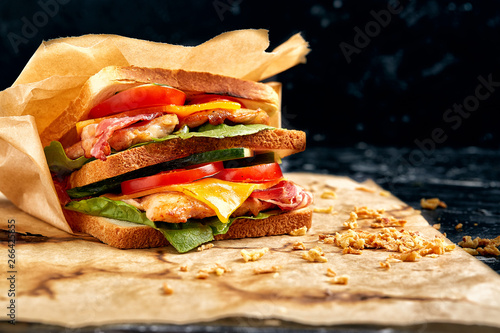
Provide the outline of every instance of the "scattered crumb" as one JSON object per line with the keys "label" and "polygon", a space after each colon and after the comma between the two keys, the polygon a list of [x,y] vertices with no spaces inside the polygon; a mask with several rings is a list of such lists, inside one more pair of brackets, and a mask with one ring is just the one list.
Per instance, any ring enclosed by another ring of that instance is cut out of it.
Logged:
{"label": "scattered crumb", "polygon": [[478,226],[478,223],[475,223],[472,225],[477,226]]}
{"label": "scattered crumb", "polygon": [[183,272],[188,272],[189,268],[188,265],[182,265],[184,266],[180,266],[179,270]]}
{"label": "scattered crumb", "polygon": [[361,230],[354,230],[350,229],[342,233],[336,233],[332,235],[320,235],[320,239],[343,249],[342,253],[347,254],[359,254],[362,249],[384,249],[391,252],[401,253],[401,256],[390,258],[405,261],[410,261],[417,260],[421,257],[433,254],[441,255],[454,249],[454,245],[445,243],[444,239],[437,237],[429,240],[420,235],[418,231],[397,230],[396,228],[381,228],[379,232],[372,232]]}
{"label": "scattered crumb", "polygon": [[390,196],[390,192],[388,191],[382,190],[384,191],[380,191],[379,193],[381,196],[388,197]]}
{"label": "scattered crumb", "polygon": [[433,224],[432,227],[437,230],[440,230],[441,228],[441,224]]}
{"label": "scattered crumb", "polygon": [[256,268],[253,270],[254,274],[262,274],[277,273],[282,267],[283,266],[275,265],[274,266],[268,267],[260,267]]}
{"label": "scattered crumb", "polygon": [[358,255],[362,254],[362,251],[360,249],[356,249],[352,247],[349,246],[349,247],[344,248],[342,252],[342,254],[354,254]]}
{"label": "scattered crumb", "polygon": [[335,277],[337,275],[335,271],[332,270],[334,269],[328,268],[327,269],[326,275],[329,277]]}
{"label": "scattered crumb", "polygon": [[463,224],[462,223],[458,223],[455,227],[456,230],[459,230],[463,228]]}
{"label": "scattered crumb", "polygon": [[493,239],[485,239],[477,237],[473,240],[471,236],[463,236],[462,241],[457,244],[465,250],[470,254],[475,255],[487,255],[500,256],[500,251],[498,247],[500,246],[500,236]]}
{"label": "scattered crumb", "polygon": [[330,207],[315,207],[313,208],[313,212],[317,213],[330,214],[336,214],[337,212],[333,210],[333,206],[328,206]]}
{"label": "scattered crumb", "polygon": [[389,270],[391,267],[390,263],[387,261],[383,262],[379,262],[381,268]]}
{"label": "scattered crumb", "polygon": [[334,244],[335,240],[335,238],[331,236],[329,237],[327,237],[322,239],[324,244]]}
{"label": "scattered crumb", "polygon": [[197,274],[196,277],[198,279],[207,279],[209,276],[209,274],[214,274],[218,276],[222,276],[224,273],[233,271],[230,268],[223,265],[219,263],[215,263],[215,264],[208,268],[200,269]]}
{"label": "scattered crumb", "polygon": [[406,225],[407,221],[402,219],[397,219],[392,216],[388,216],[390,217],[378,217],[376,218],[376,222],[371,223],[370,227],[374,228],[395,227],[403,227]]}
{"label": "scattered crumb", "polygon": [[297,242],[293,244],[292,250],[306,250],[306,248],[303,242]]}
{"label": "scattered crumb", "polygon": [[475,256],[479,255],[479,253],[476,249],[470,248],[462,248],[471,255]]}
{"label": "scattered crumb", "polygon": [[359,219],[377,218],[382,217],[382,213],[383,215],[385,211],[385,209],[376,209],[378,210],[369,209],[365,206],[361,207],[357,207],[355,206],[353,211],[357,214]]}
{"label": "scattered crumb", "polygon": [[349,276],[347,275],[340,275],[342,276],[337,276],[330,279],[329,283],[332,284],[347,285],[349,280]]}
{"label": "scattered crumb", "polygon": [[425,209],[435,210],[438,206],[443,208],[447,208],[447,207],[446,203],[442,201],[438,198],[432,198],[428,199],[422,198],[420,202],[422,208]]}
{"label": "scattered crumb", "polygon": [[358,186],[360,187],[356,187],[356,190],[362,191],[370,193],[375,193],[376,191],[376,190],[363,186]]}
{"label": "scattered crumb", "polygon": [[336,199],[337,197],[336,193],[334,191],[330,190],[324,190],[321,195],[320,198],[325,199]]}
{"label": "scattered crumb", "polygon": [[196,276],[197,279],[207,279],[209,275],[209,272],[206,270],[203,269],[199,270]]}
{"label": "scattered crumb", "polygon": [[163,285],[163,291],[165,295],[172,295],[174,292],[173,288],[166,282],[164,282]]}
{"label": "scattered crumb", "polygon": [[241,250],[241,254],[245,262],[251,261],[255,261],[259,259],[266,253],[269,251],[269,248],[265,247],[267,248],[263,248],[250,251],[245,250]]}
{"label": "scattered crumb", "polygon": [[349,218],[344,222],[343,226],[349,229],[354,229],[358,228],[357,220],[358,216],[355,212],[351,212]]}
{"label": "scattered crumb", "polygon": [[294,236],[302,236],[306,235],[307,231],[307,228],[308,227],[304,226],[303,227],[296,229],[290,232],[289,235]]}
{"label": "scattered crumb", "polygon": [[324,263],[328,261],[326,257],[325,258],[324,253],[321,247],[316,246],[305,253],[303,253],[302,258],[311,262],[319,262]]}
{"label": "scattered crumb", "polygon": [[197,248],[197,251],[202,251],[210,249],[215,246],[214,245],[213,243],[207,243],[202,245]]}
{"label": "scattered crumb", "polygon": [[410,252],[406,252],[401,254],[400,256],[402,261],[405,262],[414,262],[419,260],[422,256],[416,251],[412,251]]}

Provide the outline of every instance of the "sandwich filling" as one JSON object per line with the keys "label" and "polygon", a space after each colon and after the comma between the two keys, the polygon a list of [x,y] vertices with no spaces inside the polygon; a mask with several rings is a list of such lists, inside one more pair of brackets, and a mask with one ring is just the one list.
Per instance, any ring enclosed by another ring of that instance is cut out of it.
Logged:
{"label": "sandwich filling", "polygon": [[242,103],[236,99],[229,96],[210,94],[202,94],[194,95],[186,99],[186,94],[179,90],[168,86],[153,84],[149,84],[127,89],[118,93],[92,108],[89,113],[90,119],[77,123],[76,128],[80,140],[71,146],[65,149],[66,154],[71,160],[84,156],[88,159],[92,157],[104,160],[111,154],[112,150],[117,152],[127,149],[136,144],[149,142],[155,139],[161,139],[176,131],[188,131],[205,124],[217,125],[225,123],[234,124],[269,124],[269,117],[266,111],[246,109]]}
{"label": "sandwich filling", "polygon": [[77,187],[71,186],[68,175],[94,159],[105,161],[112,154],[152,142],[159,142],[175,138],[185,139],[198,136],[216,138],[253,134],[264,129],[270,129],[268,112],[260,109],[247,109],[241,99],[217,94],[187,93],[165,85],[147,84],[120,91],[91,108],[87,119],[76,123],[77,142],[65,148],[59,142],[52,142],[45,151],[59,196],[66,209],[86,214],[146,225],[158,229],[179,252],[185,252],[214,239],[215,235],[226,233],[232,222],[239,218],[262,219],[310,206],[313,200],[312,194],[285,178],[280,168],[278,155],[271,152],[258,154],[246,148],[234,148],[203,152],[137,169]]}

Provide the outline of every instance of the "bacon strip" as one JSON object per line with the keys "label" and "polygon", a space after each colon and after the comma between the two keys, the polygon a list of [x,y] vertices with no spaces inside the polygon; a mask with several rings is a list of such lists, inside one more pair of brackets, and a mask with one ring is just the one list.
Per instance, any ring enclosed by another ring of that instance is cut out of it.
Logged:
{"label": "bacon strip", "polygon": [[98,138],[96,143],[93,146],[91,150],[91,155],[102,160],[106,160],[106,155],[109,155],[110,150],[110,146],[107,141],[113,134],[116,130],[122,129],[134,123],[141,121],[146,121],[151,120],[164,114],[160,112],[155,112],[157,113],[141,114],[136,116],[130,117],[112,118],[106,119],[100,122],[96,129],[95,137]]}
{"label": "bacon strip", "polygon": [[255,190],[250,196],[269,203],[275,204],[283,210],[292,210],[305,207],[312,203],[313,199],[312,194],[292,182],[287,180],[283,180],[274,186],[270,188],[262,190]]}

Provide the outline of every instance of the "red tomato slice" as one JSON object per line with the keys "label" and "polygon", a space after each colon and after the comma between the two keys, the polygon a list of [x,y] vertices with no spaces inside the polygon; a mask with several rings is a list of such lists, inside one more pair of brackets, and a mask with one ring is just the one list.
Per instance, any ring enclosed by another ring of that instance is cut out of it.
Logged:
{"label": "red tomato slice", "polygon": [[126,181],[121,184],[122,193],[126,195],[148,190],[159,187],[178,184],[188,183],[209,176],[213,175],[223,169],[223,162],[216,162],[194,166],[190,168],[182,169],[177,169],[160,173],[152,176],[144,177]]}
{"label": "red tomato slice", "polygon": [[215,178],[228,181],[239,182],[261,183],[261,182],[277,180],[283,178],[283,175],[279,163],[269,163],[267,164],[263,164],[246,167],[225,169],[220,172],[213,177]]}
{"label": "red tomato slice", "polygon": [[90,110],[89,118],[98,118],[130,110],[165,105],[184,105],[186,95],[181,91],[171,87],[151,84],[131,88],[118,93],[102,102]]}
{"label": "red tomato slice", "polygon": [[192,97],[187,104],[201,104],[216,101],[228,101],[235,102],[240,104],[242,108],[246,107],[236,98],[230,96],[213,94],[200,94],[202,95],[197,95]]}

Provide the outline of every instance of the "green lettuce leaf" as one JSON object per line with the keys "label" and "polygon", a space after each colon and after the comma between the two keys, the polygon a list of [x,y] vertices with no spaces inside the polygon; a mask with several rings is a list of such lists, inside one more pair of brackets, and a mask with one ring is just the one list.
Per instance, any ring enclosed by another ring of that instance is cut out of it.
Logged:
{"label": "green lettuce leaf", "polygon": [[86,163],[95,158],[90,158],[81,157],[77,159],[73,160],[67,157],[63,147],[60,142],[56,141],[52,141],[49,146],[44,147],[44,152],[47,160],[50,171],[60,174],[65,174],[70,173],[75,170],[80,168]]}
{"label": "green lettuce leaf", "polygon": [[[206,124],[198,128],[198,131],[192,132],[184,129],[160,139],[155,139],[149,142],[137,144],[129,148],[129,149],[155,142],[162,142],[176,138],[187,139],[194,137],[201,137],[218,138],[231,137],[243,135],[251,135],[266,129],[275,129],[267,125],[257,124],[244,125],[242,124],[231,126],[225,124],[215,125]],[[50,171],[60,174],[65,174],[70,173],[80,168],[86,163],[95,159],[82,157],[75,160],[72,160],[67,157],[61,144],[54,140],[50,145],[44,148],[44,150]]]}
{"label": "green lettuce leaf", "polygon": [[139,143],[130,148],[148,144],[152,142],[161,142],[176,138],[187,139],[194,137],[198,137],[221,138],[238,136],[255,134],[260,131],[267,129],[274,129],[273,127],[266,125],[260,124],[256,124],[242,125],[244,124],[232,125],[232,126],[224,124],[216,125],[205,124],[199,127],[197,131],[183,132],[169,135],[160,139],[153,139],[152,141],[145,143]]}
{"label": "green lettuce leaf", "polygon": [[148,219],[145,213],[133,206],[122,201],[117,201],[104,197],[95,197],[88,199],[69,202],[65,208],[71,210],[87,214],[146,225],[154,228],[160,231],[174,248],[180,253],[185,253],[205,243],[213,240],[215,235],[224,234],[228,231],[231,224],[238,218],[259,219],[263,219],[276,214],[276,212],[262,212],[255,216],[243,216],[234,218],[230,218],[228,223],[221,222],[216,216],[200,220],[190,220],[185,223],[176,223],[154,222]]}

